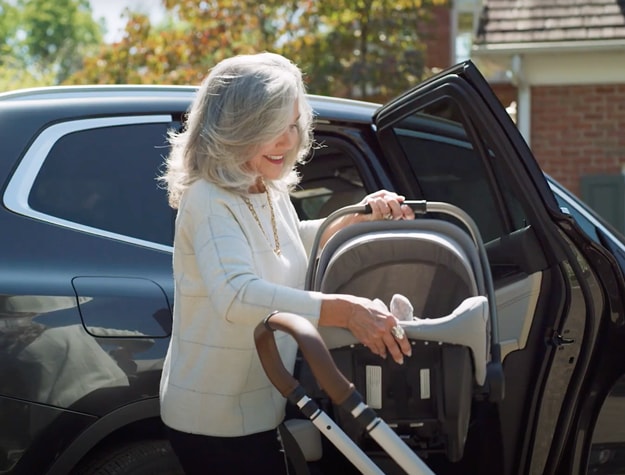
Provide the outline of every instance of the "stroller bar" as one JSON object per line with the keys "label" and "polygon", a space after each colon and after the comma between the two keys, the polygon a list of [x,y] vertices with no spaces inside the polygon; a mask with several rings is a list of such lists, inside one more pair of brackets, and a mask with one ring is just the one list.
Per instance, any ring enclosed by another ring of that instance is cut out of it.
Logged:
{"label": "stroller bar", "polygon": [[278,329],[289,334],[298,342],[301,353],[308,363],[317,381],[333,402],[352,415],[358,422],[362,424],[374,439],[395,461],[398,465],[411,475],[434,475],[431,470],[375,412],[366,405],[352,383],[348,381],[338,369],[316,328],[305,318],[290,313],[274,312],[256,327],[254,335],[257,352],[264,370],[270,380],[282,395],[297,405],[332,443],[356,466],[364,473],[381,473],[375,464],[353,442],[304,392],[299,383],[284,366],[277,348],[273,332]]}
{"label": "stroller bar", "polygon": [[363,474],[380,475],[384,475],[384,473],[341,429],[326,413],[321,410],[317,403],[306,395],[302,386],[298,386],[291,394],[287,396],[289,400],[299,408],[303,414],[307,416],[319,431],[338,449]]}
{"label": "stroller bar", "polygon": [[[433,474],[430,468],[417,457],[415,455],[413,450],[407,446],[399,436],[376,414],[374,410],[364,403],[362,396],[355,390],[346,401],[340,406],[343,410],[350,412],[353,416],[367,432],[386,452],[403,469],[409,474],[415,473],[422,474]],[[419,472],[414,472],[416,463]]]}
{"label": "stroller bar", "polygon": [[295,314],[279,312],[274,312],[256,327],[254,334],[256,347],[263,368],[269,379],[284,397],[288,397],[300,384],[284,366],[276,345],[273,331],[280,330],[290,334],[297,342],[302,354],[309,364],[320,385],[327,393],[330,398],[338,404],[342,404],[355,389],[354,385],[346,379],[338,369],[317,330],[308,320]]}

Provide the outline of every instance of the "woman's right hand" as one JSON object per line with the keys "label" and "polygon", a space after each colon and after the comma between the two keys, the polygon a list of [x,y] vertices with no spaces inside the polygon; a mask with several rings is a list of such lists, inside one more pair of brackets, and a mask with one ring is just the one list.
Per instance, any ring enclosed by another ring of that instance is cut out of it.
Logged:
{"label": "woman's right hand", "polygon": [[406,337],[400,338],[393,336],[393,329],[399,325],[399,321],[384,305],[365,298],[347,295],[335,294],[337,295],[326,295],[322,303],[319,326],[337,326],[349,329],[356,338],[374,353],[384,358],[389,354],[399,364],[403,364],[404,356],[411,356],[411,345]]}

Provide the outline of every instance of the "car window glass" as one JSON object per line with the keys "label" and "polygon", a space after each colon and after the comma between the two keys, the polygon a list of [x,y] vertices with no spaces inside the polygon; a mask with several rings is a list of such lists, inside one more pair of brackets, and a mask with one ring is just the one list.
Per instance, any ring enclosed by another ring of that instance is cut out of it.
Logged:
{"label": "car window glass", "polygon": [[81,130],[64,136],[55,143],[39,172],[29,196],[29,204],[33,209],[61,219],[130,237],[167,245],[173,244],[173,213],[167,202],[166,191],[159,186],[156,179],[168,150],[166,143],[166,131],[171,124],[139,124]]}
{"label": "car window glass", "polygon": [[358,203],[366,194],[362,178],[350,153],[339,144],[332,141],[324,141],[324,145],[314,150],[304,165],[299,167],[301,181],[297,188],[291,192],[291,197],[300,219],[313,219],[326,217],[332,212],[341,207]]}
{"label": "car window glass", "polygon": [[[433,103],[400,121],[394,128],[395,135],[407,159],[423,198],[430,201],[442,201],[451,203],[463,209],[475,220],[485,241],[492,240],[527,224],[525,217],[513,196],[509,194],[508,188],[505,183],[505,174],[500,172],[493,147],[488,142],[488,137],[475,138],[468,132],[470,123],[463,115],[456,103],[449,99],[442,99]],[[490,160],[487,165],[482,158],[486,154]],[[496,189],[492,183],[497,183]]]}
{"label": "car window glass", "polygon": [[587,474],[615,474],[624,473],[625,467],[625,410],[625,376],[621,376],[615,383],[603,402],[593,430]]}
{"label": "car window glass", "polygon": [[582,213],[580,213],[576,206],[572,206],[572,203],[568,202],[559,194],[555,193],[556,200],[557,200],[560,207],[562,208],[573,217],[579,226],[583,229],[586,234],[596,242],[600,244],[600,240],[597,234],[595,225],[588,220]]}

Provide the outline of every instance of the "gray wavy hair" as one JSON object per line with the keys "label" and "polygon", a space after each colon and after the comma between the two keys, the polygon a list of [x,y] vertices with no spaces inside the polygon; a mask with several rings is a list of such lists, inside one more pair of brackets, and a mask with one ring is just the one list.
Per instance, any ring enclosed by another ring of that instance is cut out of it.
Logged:
{"label": "gray wavy hair", "polygon": [[165,171],[159,180],[166,186],[170,205],[174,208],[178,207],[183,192],[196,180],[203,179],[240,194],[246,193],[255,182],[259,174],[246,167],[246,163],[253,158],[258,148],[282,134],[291,123],[294,106],[297,100],[300,115],[297,123],[299,140],[296,146],[285,157],[283,173],[279,180],[288,187],[294,186],[299,180],[294,166],[305,159],[312,145],[313,139],[312,130],[313,112],[307,100],[301,71],[294,63],[280,55],[272,53],[232,56],[218,63],[203,81],[189,111],[185,127],[179,132],[172,131],[169,135],[171,150],[167,158]]}

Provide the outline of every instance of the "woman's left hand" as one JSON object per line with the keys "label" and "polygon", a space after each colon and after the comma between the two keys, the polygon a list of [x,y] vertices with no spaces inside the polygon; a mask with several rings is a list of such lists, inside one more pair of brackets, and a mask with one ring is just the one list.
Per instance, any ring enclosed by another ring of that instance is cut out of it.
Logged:
{"label": "woman's left hand", "polygon": [[366,217],[371,220],[395,220],[406,219],[410,220],[415,218],[414,212],[410,206],[403,204],[405,197],[386,190],[380,190],[366,196],[359,204],[364,205],[369,204],[373,212]]}

